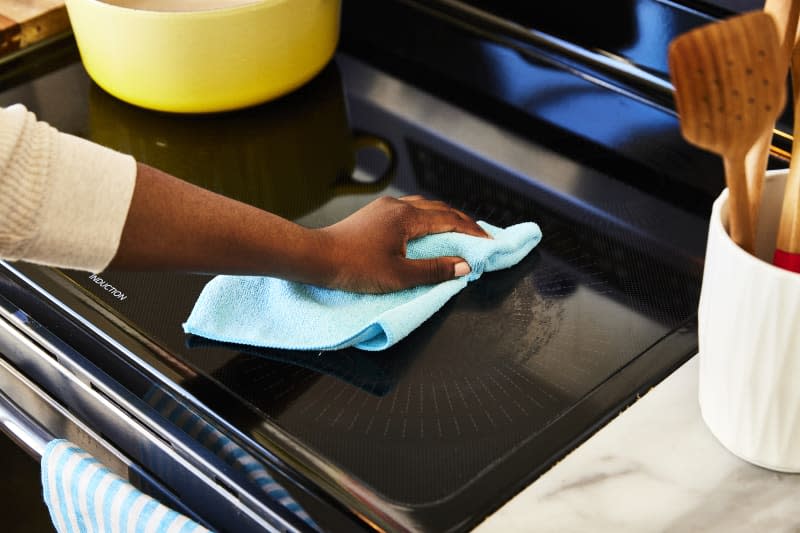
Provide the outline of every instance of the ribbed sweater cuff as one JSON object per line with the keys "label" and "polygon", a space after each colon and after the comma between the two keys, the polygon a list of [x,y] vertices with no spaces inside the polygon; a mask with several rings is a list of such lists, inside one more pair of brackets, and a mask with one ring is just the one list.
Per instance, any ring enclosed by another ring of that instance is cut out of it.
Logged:
{"label": "ribbed sweater cuff", "polygon": [[136,163],[134,158],[77,137],[59,132],[45,123],[35,121],[29,112],[25,129],[18,142],[7,171],[16,174],[20,183],[27,180],[34,185],[28,194],[40,200],[27,236],[16,251],[17,258],[32,262],[96,272],[103,270],[115,256],[132,197],[136,175]]}

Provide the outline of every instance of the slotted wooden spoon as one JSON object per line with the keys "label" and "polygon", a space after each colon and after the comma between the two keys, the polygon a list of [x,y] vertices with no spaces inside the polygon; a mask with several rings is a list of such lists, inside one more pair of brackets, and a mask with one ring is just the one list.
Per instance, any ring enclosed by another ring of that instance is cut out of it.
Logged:
{"label": "slotted wooden spoon", "polygon": [[[763,11],[771,15],[775,21],[781,50],[779,58],[783,63],[781,69],[785,78],[791,60],[792,52],[795,44],[798,22],[800,15],[800,0],[765,0]],[[764,177],[773,136],[773,132],[770,128],[758,140],[747,156],[747,177],[751,224],[757,231],[758,223],[758,212],[761,202]],[[782,111],[785,101],[775,103],[775,118]],[[793,83],[797,82],[793,78]]]}
{"label": "slotted wooden spoon", "polygon": [[740,15],[694,29],[674,39],[669,48],[669,65],[682,132],[686,140],[702,148],[720,155],[724,161],[726,184],[729,191],[729,231],[732,239],[745,250],[752,253],[755,233],[750,221],[750,209],[746,178],[745,158],[748,152],[765,131],[772,128],[776,111],[773,106],[785,98],[785,72],[781,74],[780,48],[775,23],[769,14],[759,11]]}

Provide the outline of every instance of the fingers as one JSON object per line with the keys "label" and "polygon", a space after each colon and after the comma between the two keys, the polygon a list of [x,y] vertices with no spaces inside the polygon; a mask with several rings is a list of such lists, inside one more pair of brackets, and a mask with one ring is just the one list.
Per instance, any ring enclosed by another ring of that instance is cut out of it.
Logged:
{"label": "fingers", "polygon": [[400,269],[400,273],[403,279],[400,283],[404,286],[411,286],[436,284],[466,275],[471,271],[469,264],[459,257],[439,257],[432,259],[418,259],[414,260],[404,259]]}
{"label": "fingers", "polygon": [[452,209],[449,205],[442,201],[438,200],[431,200],[418,195],[401,197],[400,200],[411,204],[420,209],[430,209],[447,210]]}
{"label": "fingers", "polygon": [[452,210],[423,210],[420,214],[410,225],[408,229],[409,233],[409,238],[414,238],[430,234],[449,232],[457,232],[480,237],[488,237],[487,233],[475,222],[471,219],[462,217]]}
{"label": "fingers", "polygon": [[435,210],[455,213],[458,216],[464,220],[469,221],[473,221],[473,219],[461,211],[451,207],[443,201],[422,200],[413,203],[413,205],[419,209],[431,211]]}
{"label": "fingers", "polygon": [[400,200],[410,204],[419,209],[428,210],[451,211],[457,213],[462,218],[470,220],[468,216],[462,212],[450,206],[446,203],[444,201],[427,199],[419,195],[412,195],[399,198]]}
{"label": "fingers", "polygon": [[420,211],[410,229],[411,233],[410,239],[432,233],[440,233],[454,231],[480,237],[490,237],[471,217],[441,201],[427,199],[419,195],[410,195],[398,199],[411,205]]}
{"label": "fingers", "polygon": [[425,199],[422,195],[407,195],[398,198],[400,201],[411,202],[422,200],[426,200]]}

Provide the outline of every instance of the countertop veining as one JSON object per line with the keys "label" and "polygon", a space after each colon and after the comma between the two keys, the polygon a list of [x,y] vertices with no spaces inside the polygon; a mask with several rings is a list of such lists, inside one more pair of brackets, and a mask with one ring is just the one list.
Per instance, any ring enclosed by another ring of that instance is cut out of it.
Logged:
{"label": "countertop veining", "polygon": [[479,533],[521,531],[552,532],[720,532],[800,532],[800,475],[780,473],[754,466],[733,455],[714,438],[702,420],[697,399],[698,356],[695,356],[490,517],[475,530]]}

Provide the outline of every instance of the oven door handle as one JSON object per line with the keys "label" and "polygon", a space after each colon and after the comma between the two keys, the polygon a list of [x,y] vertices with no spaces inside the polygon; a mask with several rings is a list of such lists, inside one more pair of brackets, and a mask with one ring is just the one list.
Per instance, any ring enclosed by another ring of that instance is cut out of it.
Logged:
{"label": "oven door handle", "polygon": [[0,391],[0,424],[3,432],[30,455],[38,460],[42,458],[47,443],[56,438],[11,400],[4,392]]}

